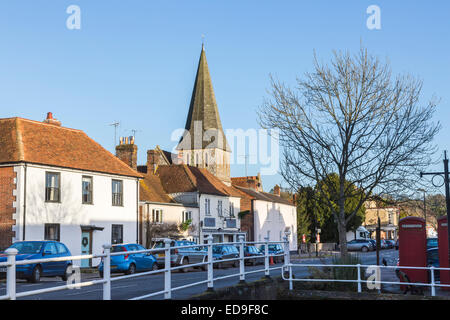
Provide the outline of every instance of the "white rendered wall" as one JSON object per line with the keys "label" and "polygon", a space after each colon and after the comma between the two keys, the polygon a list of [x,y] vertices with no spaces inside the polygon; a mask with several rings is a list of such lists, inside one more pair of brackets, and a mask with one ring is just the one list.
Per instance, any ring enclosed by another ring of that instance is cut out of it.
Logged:
{"label": "white rendered wall", "polygon": [[[128,177],[110,175],[51,167],[27,165],[26,206],[26,221],[25,240],[44,240],[44,224],[49,223],[60,224],[60,241],[66,244],[73,255],[81,255],[81,225],[92,225],[105,228],[101,231],[92,231],[92,250],[94,254],[103,252],[102,244],[111,243],[112,224],[123,224],[123,241],[135,243],[137,239],[137,179]],[[61,192],[61,203],[56,203],[45,202],[45,172],[60,172]],[[93,177],[93,204],[82,204],[82,175]],[[123,206],[112,206],[112,179],[123,180]],[[23,204],[23,185],[19,187],[18,205]],[[22,216],[17,227],[20,231],[16,240],[22,240]],[[93,266],[97,265],[99,261],[93,261]],[[22,185],[23,181],[21,176],[20,181]],[[22,209],[19,216],[23,215]]]}
{"label": "white rendered wall", "polygon": [[297,250],[297,224],[296,211],[294,206],[259,200],[254,200],[254,227],[255,241],[265,241],[265,237],[269,236],[269,241],[282,241],[285,235],[284,233],[287,227],[289,227],[290,234],[289,241],[291,251]]}

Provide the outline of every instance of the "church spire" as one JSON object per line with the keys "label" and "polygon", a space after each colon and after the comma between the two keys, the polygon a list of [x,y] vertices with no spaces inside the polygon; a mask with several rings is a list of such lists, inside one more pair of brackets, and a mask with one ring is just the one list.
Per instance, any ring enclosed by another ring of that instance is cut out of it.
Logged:
{"label": "church spire", "polygon": [[185,128],[189,134],[189,139],[186,139],[186,133],[181,139],[177,149],[192,150],[196,149],[217,148],[226,151],[230,151],[221,123],[210,74],[206,58],[204,44],[202,41],[202,48],[199,60],[198,67],[193,90],[187,119]]}

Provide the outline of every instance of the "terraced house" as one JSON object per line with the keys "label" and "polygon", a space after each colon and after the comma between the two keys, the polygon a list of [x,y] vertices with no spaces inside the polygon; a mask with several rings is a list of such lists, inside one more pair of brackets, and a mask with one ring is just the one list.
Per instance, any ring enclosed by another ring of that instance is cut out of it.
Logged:
{"label": "terraced house", "polygon": [[[81,131],[64,127],[49,113],[43,122],[17,118],[0,119],[0,247],[4,248],[18,240],[57,240],[65,243],[74,255],[102,252],[102,245],[107,243],[136,242],[138,238],[138,221],[139,179],[143,176],[125,164]],[[95,266],[97,261],[82,260],[82,267]]]}

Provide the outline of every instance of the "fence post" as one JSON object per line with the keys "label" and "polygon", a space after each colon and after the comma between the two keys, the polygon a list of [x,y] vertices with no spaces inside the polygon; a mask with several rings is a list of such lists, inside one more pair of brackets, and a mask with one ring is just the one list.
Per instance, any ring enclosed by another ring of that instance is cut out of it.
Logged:
{"label": "fence post", "polygon": [[284,267],[285,265],[284,271],[288,271],[288,269],[287,265],[291,264],[290,263],[290,256],[289,239],[290,233],[288,230],[286,233],[285,231],[285,236],[284,238],[285,244],[284,262]]}
{"label": "fence post", "polygon": [[360,264],[357,264],[357,275],[358,279],[357,277],[358,283],[358,293],[361,293],[362,292],[361,283],[361,271]]}
{"label": "fence post", "polygon": [[207,238],[207,244],[208,260],[208,264],[207,279],[208,277],[207,290],[209,291],[213,291],[214,286],[213,279],[213,254],[212,245],[213,239],[212,235],[209,235]]}
{"label": "fence post", "polygon": [[434,271],[434,267],[432,266],[430,267],[431,277],[431,295],[434,296],[435,296],[435,282]]}
{"label": "fence post", "polygon": [[245,281],[245,269],[244,250],[244,236],[242,235],[239,236],[240,244],[240,261],[239,259],[240,265],[240,283],[244,283]]}
{"label": "fence post", "polygon": [[293,281],[292,266],[290,265],[288,266],[289,270],[289,290],[291,290],[292,292],[293,288]]}
{"label": "fence post", "polygon": [[9,265],[7,267],[7,294],[10,300],[16,300],[16,256],[18,252],[18,250],[14,248],[10,248],[5,251],[7,255],[7,261]]}
{"label": "fence post", "polygon": [[103,300],[111,300],[111,270],[110,266],[111,258],[111,244],[104,244],[103,246],[106,257],[104,257],[103,264],[103,278],[106,282],[103,285]]}
{"label": "fence post", "polygon": [[164,290],[165,288],[164,299],[167,299],[165,300],[171,299],[171,252],[170,247],[171,241],[170,239],[166,239],[164,240],[165,246],[165,263],[164,284]]}
{"label": "fence post", "polygon": [[265,252],[265,277],[270,277],[269,262],[269,256],[268,247],[269,237],[265,237],[265,244],[264,248]]}

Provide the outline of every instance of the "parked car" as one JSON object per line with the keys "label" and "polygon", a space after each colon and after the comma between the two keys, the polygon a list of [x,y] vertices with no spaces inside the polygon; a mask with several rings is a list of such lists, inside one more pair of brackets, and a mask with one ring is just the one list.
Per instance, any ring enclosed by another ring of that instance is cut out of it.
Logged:
{"label": "parked car", "polygon": [[373,249],[370,248],[373,248],[372,242],[370,240],[360,239],[355,239],[348,242],[347,243],[347,249],[350,251],[358,251],[367,252]]}
{"label": "parked car", "polygon": [[386,240],[384,239],[380,239],[381,250],[382,249],[388,249],[388,244]]}
{"label": "parked car", "polygon": [[[432,247],[434,248],[427,249],[427,267],[431,267],[432,266],[438,269],[440,265],[439,260],[439,255],[438,248],[436,247]],[[440,281],[440,270],[434,270],[434,280],[436,281]],[[431,278],[430,271],[428,271],[428,278],[429,282],[431,282]]]}
{"label": "parked car", "polygon": [[[137,251],[146,250],[142,245],[136,244],[131,243],[129,244],[119,244],[113,245],[111,249],[111,253],[122,252],[130,252],[123,255],[115,255],[111,256],[110,266],[111,268],[111,273],[118,273],[133,274],[136,272],[142,271],[157,270],[156,258],[150,253],[133,253],[133,251]],[[98,267],[100,277],[103,277],[103,271],[104,265],[103,258]]]}
{"label": "parked car", "polygon": [[438,238],[427,238],[427,250],[433,248],[437,248],[438,246]]}
{"label": "parked car", "polygon": [[[207,248],[199,246],[198,247],[184,248],[179,248],[171,250],[171,255],[170,259],[171,263],[171,266],[177,266],[200,263],[207,261]],[[183,240],[171,240],[170,246],[173,247],[185,246],[196,245],[196,243],[191,241]],[[158,266],[164,268],[165,266],[165,250],[160,252],[155,252],[154,254],[157,260]],[[165,245],[164,240],[159,240],[153,245],[152,249],[159,248],[164,249]],[[207,270],[207,265],[197,267],[203,270]],[[182,272],[188,271],[188,267],[179,270]]]}
{"label": "parked car", "polygon": [[376,250],[376,240],[370,239],[367,240],[369,241],[371,245],[371,249],[369,250],[374,251]]}
{"label": "parked car", "polygon": [[[284,249],[282,245],[280,244],[269,244],[268,247],[268,251],[269,255],[275,255],[284,254]],[[274,262],[274,263],[283,262],[284,262],[284,256],[276,256],[273,258]],[[265,254],[265,245],[261,245],[259,249],[261,253]]]}
{"label": "parked car", "polygon": [[386,240],[387,248],[389,249],[393,249],[395,246],[395,241],[393,240]]}
{"label": "parked car", "polygon": [[[239,252],[237,248],[233,245],[213,245],[213,260],[216,261],[237,258],[239,257]],[[214,266],[215,267],[219,269],[224,267],[227,266],[238,267],[240,261],[236,260],[232,260],[234,261],[219,262],[215,263]]]}
{"label": "parked car", "polygon": [[[14,248],[18,250],[16,261],[27,260],[31,260],[51,258],[71,256],[70,252],[66,245],[60,242],[54,241],[20,241],[13,244],[8,248]],[[16,278],[25,279],[31,282],[35,283],[39,282],[42,276],[49,277],[60,276],[65,282],[68,277],[68,269],[72,262],[71,260],[68,261],[62,261],[33,264],[21,265],[16,265]],[[6,276],[7,267],[0,267],[0,273],[1,277]],[[7,262],[7,254],[0,254],[0,262]]]}
{"label": "parked car", "polygon": [[247,264],[253,265],[254,266],[259,263],[260,263],[264,264],[264,253],[263,253],[255,246],[245,246],[244,249],[244,256],[247,257],[253,257],[250,259],[246,259],[245,262]]}

